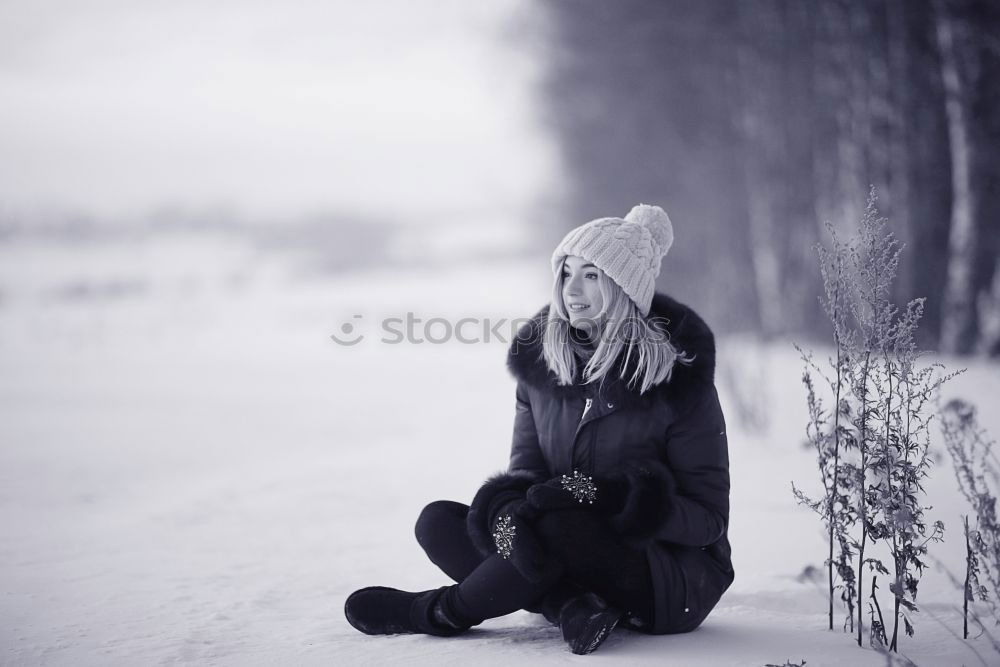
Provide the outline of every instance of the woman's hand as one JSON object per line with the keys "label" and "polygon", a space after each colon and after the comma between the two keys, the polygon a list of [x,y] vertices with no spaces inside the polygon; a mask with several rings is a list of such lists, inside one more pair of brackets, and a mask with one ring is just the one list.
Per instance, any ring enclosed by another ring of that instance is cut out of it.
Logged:
{"label": "woman's hand", "polygon": [[534,531],[533,522],[538,514],[537,509],[526,501],[517,501],[507,505],[494,523],[492,535],[498,554],[513,565],[528,581],[538,582],[542,580],[552,566],[547,553]]}
{"label": "woman's hand", "polygon": [[484,483],[474,497],[466,520],[467,531],[473,543],[484,557],[498,552],[529,580],[536,582],[541,580],[546,567],[544,550],[535,535],[531,524],[538,510],[526,502],[525,497],[529,488],[545,478],[523,471],[497,473]]}
{"label": "woman's hand", "polygon": [[574,471],[572,475],[563,475],[552,479],[542,484],[536,484],[527,491],[527,500],[537,511],[551,511],[578,508],[588,508],[607,514],[614,514],[623,506],[629,488],[622,475],[590,476]]}
{"label": "woman's hand", "polygon": [[605,516],[613,530],[630,545],[641,547],[655,539],[675,508],[676,484],[666,463],[651,459],[628,460],[607,474],[588,476],[578,472],[554,478],[528,489],[526,499],[538,512],[588,508]]}

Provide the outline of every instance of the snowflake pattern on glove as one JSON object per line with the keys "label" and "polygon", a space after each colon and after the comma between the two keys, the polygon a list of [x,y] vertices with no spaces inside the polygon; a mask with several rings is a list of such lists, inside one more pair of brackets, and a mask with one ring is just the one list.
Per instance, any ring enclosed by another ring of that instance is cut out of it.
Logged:
{"label": "snowflake pattern on glove", "polygon": [[499,554],[504,560],[509,559],[513,548],[513,541],[516,534],[516,526],[512,524],[512,517],[509,515],[505,515],[497,521],[493,534],[493,538]]}
{"label": "snowflake pattern on glove", "polygon": [[563,473],[561,480],[563,490],[569,491],[578,502],[582,503],[586,500],[592,505],[596,497],[596,486],[593,482],[592,478],[584,475],[575,469],[571,478]]}

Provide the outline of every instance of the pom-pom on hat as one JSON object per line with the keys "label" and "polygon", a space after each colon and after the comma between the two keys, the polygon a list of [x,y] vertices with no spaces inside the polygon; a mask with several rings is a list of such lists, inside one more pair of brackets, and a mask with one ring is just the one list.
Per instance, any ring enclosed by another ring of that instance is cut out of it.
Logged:
{"label": "pom-pom on hat", "polygon": [[569,255],[578,256],[592,263],[618,284],[636,304],[644,317],[648,315],[663,257],[667,254],[674,240],[672,224],[665,211],[659,206],[638,204],[624,218],[608,217],[595,219],[570,231],[558,245],[552,256],[553,274],[559,271],[564,258]]}

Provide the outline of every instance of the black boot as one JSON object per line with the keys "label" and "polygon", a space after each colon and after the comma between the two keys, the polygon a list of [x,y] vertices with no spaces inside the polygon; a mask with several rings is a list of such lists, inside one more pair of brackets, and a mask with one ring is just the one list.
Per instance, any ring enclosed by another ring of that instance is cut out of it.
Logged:
{"label": "black boot", "polygon": [[615,627],[623,615],[621,611],[610,606],[601,598],[595,594],[587,592],[565,603],[560,612],[559,619],[563,636],[573,653],[581,655],[591,653],[599,647]]}
{"label": "black boot", "polygon": [[410,633],[420,633],[441,636],[452,636],[465,631],[470,627],[453,621],[445,614],[439,603],[448,586],[437,589],[416,593],[384,587],[369,587],[353,592],[345,601],[345,614],[350,624],[363,633],[372,635]]}

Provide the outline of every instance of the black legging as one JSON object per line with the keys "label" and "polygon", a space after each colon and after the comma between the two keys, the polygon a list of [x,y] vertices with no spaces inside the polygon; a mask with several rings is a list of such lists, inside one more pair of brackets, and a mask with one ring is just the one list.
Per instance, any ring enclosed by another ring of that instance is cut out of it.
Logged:
{"label": "black legging", "polygon": [[442,500],[430,503],[422,510],[415,527],[416,538],[432,562],[459,584],[448,588],[441,601],[452,616],[472,625],[537,604],[546,593],[557,590],[566,596],[581,589],[596,593],[612,605],[647,624],[652,624],[652,586],[645,552],[622,544],[599,516],[589,509],[571,509],[547,513],[534,522],[534,532],[550,556],[558,564],[553,575],[538,583],[527,581],[509,562],[495,553],[484,558],[471,542],[466,527],[467,504]]}

